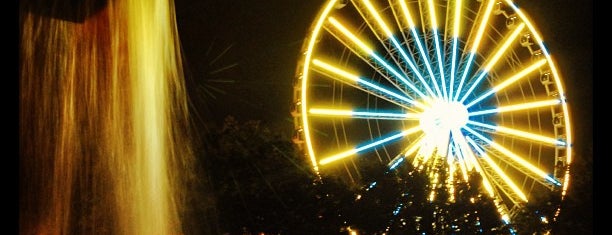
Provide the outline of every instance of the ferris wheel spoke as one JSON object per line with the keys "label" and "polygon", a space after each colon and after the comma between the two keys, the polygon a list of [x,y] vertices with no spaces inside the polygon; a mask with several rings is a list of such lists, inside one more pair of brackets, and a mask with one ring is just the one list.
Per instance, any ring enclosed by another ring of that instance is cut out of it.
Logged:
{"label": "ferris wheel spoke", "polygon": [[508,112],[525,110],[542,108],[543,107],[547,107],[561,104],[561,100],[557,99],[552,99],[548,100],[538,101],[532,102],[519,104],[499,107],[492,109],[475,111],[468,114],[470,116],[475,116],[479,115],[492,114]]}
{"label": "ferris wheel spoke", "polygon": [[449,82],[449,100],[453,100],[453,96],[455,76],[457,61],[458,46],[460,29],[461,22],[461,18],[462,0],[457,0],[448,2],[450,7],[451,2],[454,2],[454,9],[453,22],[452,31],[453,29],[452,38],[452,45],[451,66]]}
{"label": "ferris wheel spoke", "polygon": [[398,133],[387,136],[375,141],[367,142],[354,148],[334,155],[321,159],[319,162],[320,165],[324,165],[356,154],[383,145],[390,143],[388,142],[396,141],[406,136],[420,131],[420,126],[416,126]]}
{"label": "ferris wheel spoke", "polygon": [[338,109],[316,108],[311,108],[309,111],[310,114],[317,116],[338,117],[351,118],[362,119],[385,120],[417,120],[421,116],[415,113],[395,112],[379,112],[357,111],[349,109]]}
{"label": "ferris wheel spoke", "polygon": [[[489,0],[484,13],[480,19],[480,23],[475,35],[475,39],[472,41],[472,45],[467,56],[468,57],[463,70],[457,90],[454,99],[456,102],[459,98],[459,95],[461,90],[469,71],[474,59],[474,57],[478,51],[478,48],[490,17],[494,5],[497,0]],[[469,36],[473,35],[471,31]]]}
{"label": "ferris wheel spoke", "polygon": [[[387,71],[391,73],[395,78],[400,80],[403,84],[407,86],[420,97],[426,99],[427,96],[421,91],[411,82],[402,74],[388,62],[381,58],[371,47],[367,45],[360,39],[352,33],[339,21],[333,17],[329,17],[328,22],[334,27],[326,28],[333,35],[341,42],[350,49],[354,51],[359,51],[363,53],[372,58],[377,65],[383,67]],[[359,48],[355,48],[351,45],[345,42],[341,36],[334,32],[334,29],[339,31],[344,37],[349,39],[355,45]],[[379,71],[374,65],[373,68]],[[392,83],[396,83],[395,82],[389,79]],[[368,64],[372,65],[368,60]],[[383,75],[386,73],[382,73]]]}
{"label": "ferris wheel spoke", "polygon": [[[472,134],[482,141],[484,141],[491,148],[486,148],[490,153],[494,153],[498,157],[505,162],[511,165],[515,168],[520,171],[527,176],[531,177],[537,182],[539,182],[546,186],[553,184],[559,186],[562,184],[559,181],[553,178],[546,173],[542,170],[535,166],[530,163],[522,157],[515,153],[509,150],[497,143],[485,137],[471,128],[467,126],[463,128]],[[495,153],[499,152],[500,154]]]}
{"label": "ferris wheel spoke", "polygon": [[[512,44],[525,27],[525,23],[521,23],[518,27],[516,27],[512,33],[506,39],[503,43],[501,47],[497,50],[485,65],[478,76],[460,100],[462,104],[472,92],[480,83],[484,77],[488,74],[491,69],[506,52],[507,50]],[[461,89],[456,92],[461,93]]]}
{"label": "ferris wheel spoke", "polygon": [[492,130],[491,133],[495,133],[508,135],[521,138],[522,139],[530,141],[535,141],[547,144],[553,146],[565,146],[566,143],[557,139],[532,133],[515,129],[502,126],[496,126],[474,121],[469,121],[467,123],[475,126],[482,127]]}
{"label": "ferris wheel spoke", "polygon": [[511,85],[515,82],[529,74],[542,66],[546,64],[547,60],[546,59],[542,59],[538,61],[537,61],[531,65],[519,72],[511,76],[505,80],[501,83],[497,85],[492,88],[487,92],[481,95],[466,105],[466,109],[470,107],[493,94]]}
{"label": "ferris wheel spoke", "polygon": [[[427,0],[427,4],[429,8],[429,15],[430,19],[431,29],[433,33],[434,43],[435,50],[438,63],[440,79],[441,79],[440,84],[442,88],[442,93],[445,100],[448,100],[448,96],[446,86],[444,66],[442,53],[440,47],[439,37],[438,32],[438,27],[436,17],[435,4],[434,6],[433,0]],[[431,76],[435,86],[436,85],[437,87],[437,83],[435,77]]]}

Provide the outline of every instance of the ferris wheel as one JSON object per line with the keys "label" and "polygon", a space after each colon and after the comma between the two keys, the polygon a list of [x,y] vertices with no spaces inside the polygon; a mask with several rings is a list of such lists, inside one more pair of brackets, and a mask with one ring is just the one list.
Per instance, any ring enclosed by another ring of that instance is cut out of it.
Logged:
{"label": "ferris wheel", "polygon": [[485,193],[491,196],[502,218],[508,222],[535,195],[542,192],[553,192],[565,195],[568,187],[569,167],[572,160],[572,142],[570,115],[561,76],[535,25],[525,13],[510,0],[485,0],[477,1],[455,0],[355,0],[349,1],[329,0],[324,5],[309,30],[296,71],[293,114],[296,132],[294,139],[310,162],[315,173],[330,172],[342,174],[347,181],[359,181],[365,161],[379,161],[392,170],[403,164],[426,169],[432,164],[442,164],[449,173],[447,179],[435,179],[446,182],[467,182],[470,172],[481,175]]}

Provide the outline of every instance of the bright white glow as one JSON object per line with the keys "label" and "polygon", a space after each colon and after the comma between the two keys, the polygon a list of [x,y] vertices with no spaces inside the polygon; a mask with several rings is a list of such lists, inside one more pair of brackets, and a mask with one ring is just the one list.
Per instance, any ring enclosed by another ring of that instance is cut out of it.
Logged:
{"label": "bright white glow", "polygon": [[451,129],[464,127],[468,120],[468,113],[466,108],[461,103],[455,102],[436,101],[421,114],[420,123],[421,127],[426,134],[431,135],[436,135],[440,133],[449,133]]}

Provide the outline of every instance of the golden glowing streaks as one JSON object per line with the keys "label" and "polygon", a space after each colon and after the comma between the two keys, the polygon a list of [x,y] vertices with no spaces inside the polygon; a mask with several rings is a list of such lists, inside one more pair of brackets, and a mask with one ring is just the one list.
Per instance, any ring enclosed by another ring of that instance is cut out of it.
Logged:
{"label": "golden glowing streaks", "polygon": [[[314,150],[312,145],[308,118],[308,108],[307,104],[308,100],[307,94],[308,94],[309,71],[310,71],[309,67],[310,63],[305,63],[302,70],[302,74],[301,95],[302,109],[301,109],[303,132],[309,156],[314,170],[317,175],[319,174],[319,170]],[[322,26],[325,20],[325,18],[334,7],[337,1],[335,0],[330,0],[323,10],[319,16],[309,40],[305,56],[305,61],[310,61],[315,44],[318,39]]]}
{"label": "golden glowing streaks", "polygon": [[353,74],[344,70],[338,68],[334,66],[322,61],[318,59],[313,59],[312,62],[315,65],[331,72],[345,78],[355,82],[359,81],[359,76]]}
{"label": "golden glowing streaks", "polygon": [[373,50],[368,46],[361,40],[356,36],[349,31],[346,27],[333,17],[329,17],[328,20],[331,24],[339,30],[347,37],[352,41],[359,46],[364,53],[368,55],[373,54]]}
{"label": "golden glowing streaks", "polygon": [[372,93],[371,91],[367,91],[375,95],[380,96],[383,94],[387,95],[415,106],[423,109],[427,107],[420,102],[409,99],[409,98],[390,91],[380,86],[364,80],[359,78],[359,76],[353,74],[338,68],[334,66],[322,61],[317,59],[313,59],[312,64],[318,67],[326,70],[342,77],[349,80],[356,82],[360,85],[367,86],[366,87],[381,93]]}
{"label": "golden glowing streaks", "polygon": [[472,47],[470,51],[472,53],[476,53],[478,50],[479,45],[485,30],[494,5],[497,0],[489,0],[482,18],[481,19],[480,23],[476,36],[475,40],[473,42]]}

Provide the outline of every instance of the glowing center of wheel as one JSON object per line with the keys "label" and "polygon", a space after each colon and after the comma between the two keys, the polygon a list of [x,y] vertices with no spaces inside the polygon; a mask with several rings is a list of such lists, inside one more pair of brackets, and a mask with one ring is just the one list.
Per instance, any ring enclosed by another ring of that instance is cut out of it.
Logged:
{"label": "glowing center of wheel", "polygon": [[426,134],[447,133],[452,129],[464,127],[468,120],[468,113],[466,107],[462,104],[458,102],[436,101],[433,105],[424,111],[420,119],[420,126]]}

